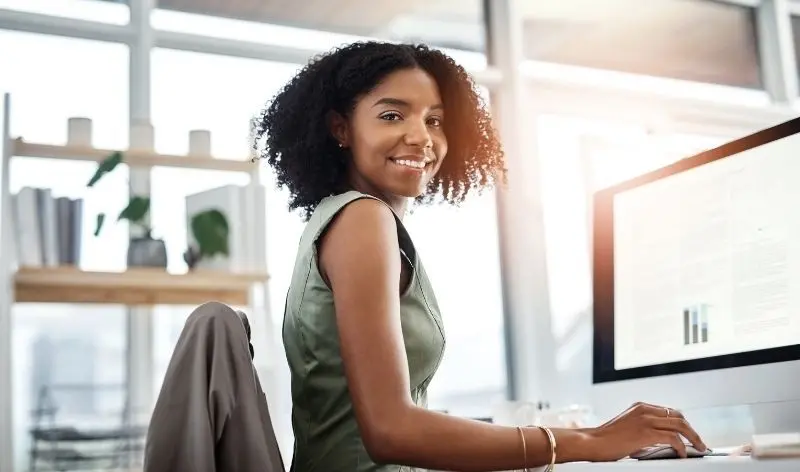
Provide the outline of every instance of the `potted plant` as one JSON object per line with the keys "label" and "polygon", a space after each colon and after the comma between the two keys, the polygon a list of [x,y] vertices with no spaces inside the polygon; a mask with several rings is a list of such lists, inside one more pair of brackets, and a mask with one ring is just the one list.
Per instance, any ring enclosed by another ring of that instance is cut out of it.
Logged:
{"label": "potted plant", "polygon": [[224,213],[217,209],[210,209],[198,213],[192,216],[190,226],[196,245],[190,245],[183,255],[184,260],[189,268],[192,271],[203,258],[210,258],[217,255],[229,256],[229,226]]}
{"label": "potted plant", "polygon": [[[141,229],[142,236],[132,237],[129,242],[127,258],[128,266],[167,267],[166,247],[163,240],[153,238],[152,228],[147,221],[151,203],[150,197],[132,196],[127,205],[118,215],[117,221],[126,220],[132,225]],[[209,258],[219,254],[229,256],[229,226],[225,215],[217,209],[209,209],[193,215],[190,226],[192,233],[197,244],[188,248],[183,256],[190,270],[195,268],[196,264],[205,257]],[[93,187],[105,175],[113,171],[123,160],[123,154],[115,151],[100,163],[95,173],[87,184],[87,187]],[[106,213],[101,213],[96,216],[95,236],[99,235],[106,219]]]}
{"label": "potted plant", "polygon": [[[150,209],[150,197],[132,196],[127,205],[118,215],[117,221],[126,220],[132,225],[141,229],[142,235],[133,237],[129,240],[127,255],[127,263],[129,267],[157,267],[166,268],[167,264],[166,246],[163,240],[153,238],[152,228],[146,220]],[[87,187],[94,187],[101,178],[115,169],[123,160],[123,154],[115,151],[100,163],[95,173],[89,181]],[[99,213],[96,217],[94,236],[99,236],[106,219],[106,213]]]}

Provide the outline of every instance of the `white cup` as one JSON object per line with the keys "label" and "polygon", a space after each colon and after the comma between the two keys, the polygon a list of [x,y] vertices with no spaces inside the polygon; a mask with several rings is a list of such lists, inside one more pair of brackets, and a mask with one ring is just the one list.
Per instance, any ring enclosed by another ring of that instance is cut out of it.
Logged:
{"label": "white cup", "polygon": [[189,154],[197,156],[207,157],[211,157],[211,134],[209,130],[198,129],[189,131]]}
{"label": "white cup", "polygon": [[84,147],[92,147],[92,120],[84,117],[70,117],[68,120],[67,144],[71,146]]}

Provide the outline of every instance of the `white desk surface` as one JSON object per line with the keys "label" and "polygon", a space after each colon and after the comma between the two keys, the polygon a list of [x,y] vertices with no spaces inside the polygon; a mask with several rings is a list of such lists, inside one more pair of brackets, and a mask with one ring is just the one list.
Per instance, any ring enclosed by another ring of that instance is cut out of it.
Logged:
{"label": "white desk surface", "polygon": [[711,472],[800,472],[800,458],[784,459],[769,459],[755,460],[746,456],[729,457],[725,456],[712,456],[703,458],[690,459],[650,460],[641,461],[628,459],[615,462],[595,463],[582,462],[578,463],[560,464],[555,467],[555,472]]}

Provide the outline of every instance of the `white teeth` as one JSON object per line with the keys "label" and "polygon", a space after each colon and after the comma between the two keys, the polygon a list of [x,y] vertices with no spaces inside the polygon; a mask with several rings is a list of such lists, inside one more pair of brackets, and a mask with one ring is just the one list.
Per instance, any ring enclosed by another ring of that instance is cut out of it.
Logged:
{"label": "white teeth", "polygon": [[400,165],[421,169],[425,167],[426,163],[424,162],[409,160],[395,160],[394,162]]}

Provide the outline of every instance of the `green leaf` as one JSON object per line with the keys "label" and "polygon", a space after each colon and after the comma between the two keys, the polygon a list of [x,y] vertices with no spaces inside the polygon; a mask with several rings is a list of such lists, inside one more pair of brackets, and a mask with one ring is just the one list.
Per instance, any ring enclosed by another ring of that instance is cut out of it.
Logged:
{"label": "green leaf", "polygon": [[99,213],[96,217],[96,225],[94,233],[94,235],[96,238],[99,234],[102,228],[106,215],[103,213]]}
{"label": "green leaf", "polygon": [[191,229],[199,248],[200,257],[211,257],[218,254],[229,256],[229,228],[227,220],[224,214],[220,211],[216,209],[211,209],[195,214],[191,220]]}
{"label": "green leaf", "polygon": [[116,151],[110,155],[99,164],[95,173],[87,184],[87,187],[92,187],[106,174],[112,171],[122,162],[123,156],[122,152]]}
{"label": "green leaf", "polygon": [[139,223],[144,219],[150,208],[150,197],[133,196],[130,200],[127,206],[121,212],[118,217],[117,221],[125,219],[134,224]]}

